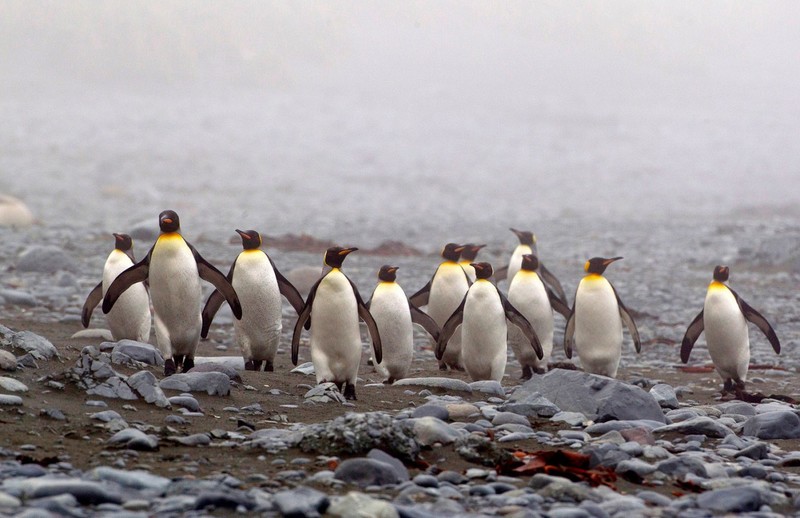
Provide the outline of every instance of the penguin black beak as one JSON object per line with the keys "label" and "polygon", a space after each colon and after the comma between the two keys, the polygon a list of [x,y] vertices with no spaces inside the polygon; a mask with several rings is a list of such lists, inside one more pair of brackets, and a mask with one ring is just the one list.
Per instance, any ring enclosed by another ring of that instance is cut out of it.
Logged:
{"label": "penguin black beak", "polygon": [[115,238],[116,241],[121,241],[123,240],[123,236],[121,234],[117,233],[112,233],[112,234]]}
{"label": "penguin black beak", "polygon": [[358,248],[354,247],[350,247],[352,248],[345,248],[340,251],[338,255],[342,256],[346,256],[351,253],[358,250]]}
{"label": "penguin black beak", "polygon": [[623,257],[616,257],[614,258],[607,259],[602,263],[606,266],[616,261],[623,259]]}
{"label": "penguin black beak", "polygon": [[399,268],[400,267],[393,266],[387,269],[391,273],[395,273]]}
{"label": "penguin black beak", "polygon": [[235,233],[236,232],[242,237],[246,239],[250,239],[251,237],[250,235],[245,232],[238,229],[235,229]]}
{"label": "penguin black beak", "polygon": [[464,250],[465,246],[461,245],[453,249],[455,252],[460,253]]}
{"label": "penguin black beak", "polygon": [[163,223],[168,224],[172,224],[173,220],[170,218],[164,218],[162,221]]}

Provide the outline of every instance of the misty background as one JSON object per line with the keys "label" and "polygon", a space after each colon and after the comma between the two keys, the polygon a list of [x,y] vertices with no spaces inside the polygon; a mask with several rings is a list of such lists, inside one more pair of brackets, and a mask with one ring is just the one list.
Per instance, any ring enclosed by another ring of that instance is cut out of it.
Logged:
{"label": "misty background", "polygon": [[509,226],[538,230],[556,220],[634,220],[684,217],[724,220],[760,213],[785,214],[800,202],[798,136],[800,132],[800,4],[793,2],[593,2],[368,2],[318,2],[46,1],[4,0],[0,12],[0,191],[23,198],[43,222],[88,226],[98,231],[118,231],[171,207],[179,211],[186,227],[257,228],[270,235],[302,232],[353,243],[405,239],[435,246],[446,240],[494,234],[510,240]]}

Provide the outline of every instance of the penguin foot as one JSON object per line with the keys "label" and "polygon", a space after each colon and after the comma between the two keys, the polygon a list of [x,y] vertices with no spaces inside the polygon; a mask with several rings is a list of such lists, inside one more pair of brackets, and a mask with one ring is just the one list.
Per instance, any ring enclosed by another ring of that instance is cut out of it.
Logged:
{"label": "penguin foot", "polygon": [[543,375],[547,373],[547,368],[543,367],[534,367],[533,370],[533,372],[539,375]]}
{"label": "penguin foot", "polygon": [[175,363],[173,359],[171,358],[170,358],[165,361],[164,370],[164,375],[166,376],[170,376],[176,373],[177,371]]}
{"label": "penguin foot", "polygon": [[548,364],[548,369],[550,370],[558,368],[568,370],[579,370],[577,366],[570,362],[556,362]]}
{"label": "penguin foot", "polygon": [[526,365],[522,367],[522,373],[520,379],[523,380],[527,380],[531,379],[533,374],[533,370],[530,366]]}
{"label": "penguin foot", "polygon": [[439,369],[440,371],[444,371],[448,370],[448,368],[446,364],[442,363],[439,364]]}
{"label": "penguin foot", "polygon": [[263,362],[263,360],[253,360],[253,370],[256,371],[261,371],[261,367]]}
{"label": "penguin foot", "polygon": [[334,382],[337,388],[340,392],[343,392],[344,389],[346,389],[346,382],[342,382],[338,383]]}
{"label": "penguin foot", "polygon": [[247,360],[244,365],[244,369],[247,371],[253,371],[257,370],[254,364],[254,360]]}
{"label": "penguin foot", "polygon": [[393,384],[396,380],[395,378],[391,377],[390,377],[383,381],[383,384],[388,385],[389,385]]}
{"label": "penguin foot", "polygon": [[187,372],[193,368],[195,364],[194,365],[194,361],[193,357],[186,356],[184,359],[183,363],[182,372]]}
{"label": "penguin foot", "polygon": [[355,384],[345,383],[344,386],[344,396],[346,400],[357,400],[355,390]]}
{"label": "penguin foot", "polygon": [[173,355],[173,360],[175,365],[176,371],[176,373],[178,368],[182,369],[183,367],[184,359],[184,355]]}
{"label": "penguin foot", "polygon": [[264,371],[267,372],[274,372],[274,364],[272,360],[265,360],[264,363]]}

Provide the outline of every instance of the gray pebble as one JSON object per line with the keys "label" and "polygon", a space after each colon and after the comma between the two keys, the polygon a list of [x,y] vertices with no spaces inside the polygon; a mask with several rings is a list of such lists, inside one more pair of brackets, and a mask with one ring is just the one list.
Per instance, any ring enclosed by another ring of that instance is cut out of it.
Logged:
{"label": "gray pebble", "polygon": [[107,442],[109,445],[121,446],[130,449],[144,451],[154,451],[158,449],[158,439],[154,436],[148,435],[141,431],[133,428],[126,428],[113,435]]}

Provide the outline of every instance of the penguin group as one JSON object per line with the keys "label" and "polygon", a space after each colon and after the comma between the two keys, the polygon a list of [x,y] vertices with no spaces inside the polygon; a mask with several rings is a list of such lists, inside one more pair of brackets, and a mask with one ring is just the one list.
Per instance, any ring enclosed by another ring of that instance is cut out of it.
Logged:
{"label": "penguin group", "polygon": [[[217,312],[227,302],[234,316],[234,340],[240,349],[246,370],[272,371],[282,332],[282,298],[286,299],[297,314],[291,341],[291,361],[297,366],[303,330],[309,333],[310,355],[318,383],[334,383],[347,399],[356,399],[356,384],[362,353],[361,321],[365,324],[372,344],[374,367],[387,384],[409,376],[414,350],[413,324],[428,334],[441,370],[463,370],[474,380],[503,380],[509,346],[522,367],[522,380],[546,372],[554,345],[554,312],[564,317],[563,349],[568,360],[575,354],[586,372],[615,378],[622,357],[623,326],[627,329],[637,353],[642,344],[634,318],[605,274],[606,268],[623,257],[592,257],[584,263],[585,276],[578,283],[571,307],[560,282],[539,259],[535,234],[511,228],[519,242],[507,264],[495,271],[489,262],[477,262],[477,254],[487,245],[447,243],[441,251],[441,261],[429,281],[409,298],[397,279],[398,266],[382,265],[378,271],[378,283],[366,303],[357,287],[343,271],[344,260],[358,248],[333,246],[324,253],[322,274],[304,299],[264,250],[261,234],[254,230],[235,230],[243,243],[226,276],[206,259],[182,236],[179,215],[171,209],[159,214],[160,236],[142,260],[135,262],[131,236],[114,233],[115,247],[106,259],[101,282],[90,292],[82,309],[82,325],[88,327],[94,307],[101,304],[113,338],[149,341],[152,309],[157,346],[165,359],[164,376],[191,370],[199,341],[207,335]],[[729,267],[716,266],[702,311],[691,321],[682,342],[680,357],[685,364],[698,337],[705,332],[710,357],[723,382],[723,391],[744,391],[750,355],[747,322],[755,324],[766,336],[777,354],[781,344],[771,324],[727,285]],[[214,287],[203,306],[201,279]],[[497,286],[501,280],[507,280],[507,294]]]}

